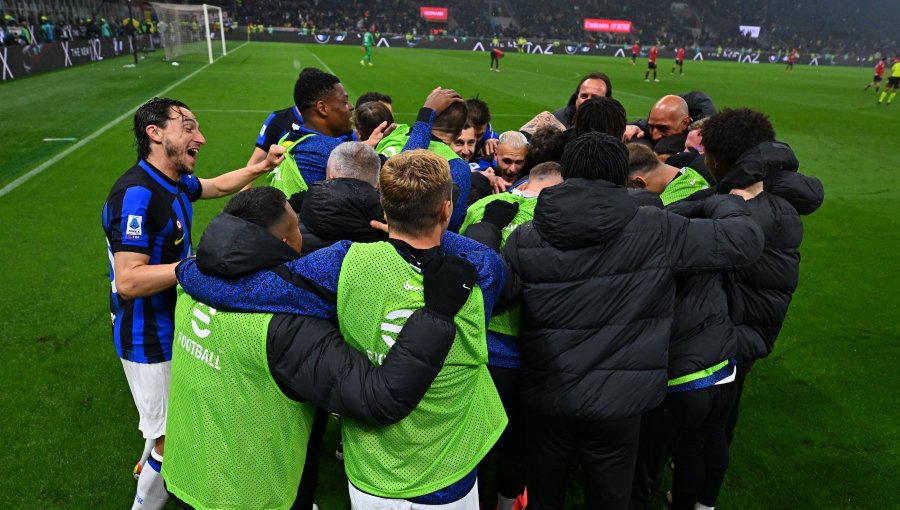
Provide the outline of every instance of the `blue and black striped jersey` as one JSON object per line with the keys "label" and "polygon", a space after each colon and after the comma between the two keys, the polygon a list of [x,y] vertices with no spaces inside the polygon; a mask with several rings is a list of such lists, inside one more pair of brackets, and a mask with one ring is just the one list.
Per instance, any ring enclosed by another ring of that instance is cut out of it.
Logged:
{"label": "blue and black striped jersey", "polygon": [[271,145],[276,144],[288,133],[299,133],[301,128],[304,124],[302,116],[296,106],[294,106],[281,110],[272,112],[267,118],[259,132],[255,146],[267,152]]}
{"label": "blue and black striped jersey", "polygon": [[155,363],[170,360],[173,340],[173,317],[176,300],[175,287],[151,296],[129,300],[120,299],[117,292],[113,259],[116,252],[135,252],[148,255],[150,265],[175,263],[192,255],[192,202],[200,198],[202,191],[199,180],[194,175],[184,175],[176,182],[142,159],[115,182],[103,207],[102,222],[107,241],[111,286],[110,307],[113,323],[113,334],[117,353],[121,358],[140,363]]}

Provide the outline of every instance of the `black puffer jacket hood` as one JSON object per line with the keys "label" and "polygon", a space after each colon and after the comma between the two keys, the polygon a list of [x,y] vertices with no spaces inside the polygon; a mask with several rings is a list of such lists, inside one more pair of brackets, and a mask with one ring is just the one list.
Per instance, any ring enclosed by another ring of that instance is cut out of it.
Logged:
{"label": "black puffer jacket hood", "polygon": [[215,217],[209,224],[202,235],[196,257],[198,269],[205,274],[230,279],[234,279],[244,275],[275,266],[298,258],[300,254],[264,229],[255,224],[229,214],[223,213]]}
{"label": "black puffer jacket hood", "polygon": [[779,142],[765,142],[747,151],[740,156],[726,175],[718,182],[720,192],[727,192],[735,188],[744,188],[765,179],[776,171],[787,171],[796,172],[799,167],[799,162],[790,147],[786,144]]}
{"label": "black puffer jacket hood", "polygon": [[560,249],[569,249],[594,245],[605,241],[617,235],[637,213],[638,207],[632,197],[621,187],[607,181],[572,178],[559,185],[548,188],[541,192],[535,209],[534,228],[547,242]]}
{"label": "black puffer jacket hood", "polygon": [[341,240],[350,240],[356,242],[370,242],[386,240],[387,235],[370,227],[370,220],[384,221],[384,213],[380,203],[380,196],[373,186],[361,180],[346,178],[340,178],[312,183],[304,198],[299,216],[303,238],[302,252],[306,254]]}

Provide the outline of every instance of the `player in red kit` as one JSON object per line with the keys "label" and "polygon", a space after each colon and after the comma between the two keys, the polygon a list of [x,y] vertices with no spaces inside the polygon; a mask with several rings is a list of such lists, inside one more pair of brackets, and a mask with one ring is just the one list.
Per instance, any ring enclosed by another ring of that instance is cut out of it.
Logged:
{"label": "player in red kit", "polygon": [[683,68],[684,58],[684,47],[678,47],[676,57],[672,70],[670,74],[675,75],[675,68],[679,68],[681,76],[684,74]]}
{"label": "player in red kit", "polygon": [[875,92],[878,93],[881,83],[883,79],[883,75],[885,70],[887,58],[885,57],[880,60],[876,65],[874,69],[874,73],[873,80],[863,90],[866,91],[875,84]]}
{"label": "player in red kit", "polygon": [[648,65],[647,70],[645,74],[645,82],[649,82],[649,75],[652,69],[653,75],[653,80],[656,82],[660,82],[657,78],[657,66],[656,62],[658,49],[657,50],[657,45],[654,44],[649,51]]}
{"label": "player in red kit", "polygon": [[[491,48],[490,53],[491,60],[490,61],[490,70],[492,71],[496,70],[496,72],[500,72],[500,59],[503,58],[504,54],[499,48],[493,47],[495,48]],[[496,69],[494,68],[496,64]]]}
{"label": "player in red kit", "polygon": [[797,50],[793,47],[788,55],[788,63],[786,68],[786,72],[792,72],[796,58]]}
{"label": "player in red kit", "polygon": [[632,57],[631,61],[631,65],[635,65],[636,64],[636,60],[640,52],[640,45],[636,42],[635,42],[632,47],[631,51]]}

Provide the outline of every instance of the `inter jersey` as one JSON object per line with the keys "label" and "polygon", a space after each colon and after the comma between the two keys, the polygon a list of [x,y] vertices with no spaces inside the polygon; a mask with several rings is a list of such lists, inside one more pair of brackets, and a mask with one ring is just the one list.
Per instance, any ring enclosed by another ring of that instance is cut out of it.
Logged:
{"label": "inter jersey", "polygon": [[110,308],[113,324],[113,334],[117,353],[121,358],[140,363],[157,363],[171,359],[173,332],[173,316],[176,300],[175,286],[149,297],[126,300],[118,296],[113,259],[117,252],[135,252],[149,256],[149,264],[154,265],[175,263],[192,255],[192,202],[200,198],[202,191],[199,180],[194,175],[182,175],[178,181],[174,181],[142,159],[117,180],[112,189],[102,210],[102,222],[107,241],[111,287]]}
{"label": "inter jersey", "polygon": [[273,112],[269,115],[261,128],[255,145],[264,151],[268,151],[271,145],[276,144],[286,135],[290,133],[298,134],[303,124],[302,116],[296,106]]}

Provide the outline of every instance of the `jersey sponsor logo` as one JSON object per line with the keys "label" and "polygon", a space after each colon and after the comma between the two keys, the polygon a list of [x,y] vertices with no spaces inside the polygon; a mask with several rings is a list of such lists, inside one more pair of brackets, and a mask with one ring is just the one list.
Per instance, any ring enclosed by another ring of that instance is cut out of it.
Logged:
{"label": "jersey sponsor logo", "polygon": [[142,227],[143,217],[139,215],[128,215],[126,226],[126,236],[129,238],[138,238],[142,236]]}
{"label": "jersey sponsor logo", "polygon": [[381,322],[382,339],[389,348],[395,344],[396,340],[396,335],[399,335],[405,322],[415,311],[408,309],[400,309],[388,313],[385,317],[385,322]]}
{"label": "jersey sponsor logo", "polygon": [[409,280],[404,281],[404,289],[408,291],[423,291],[424,289],[420,287],[413,286]]}
{"label": "jersey sponsor logo", "polygon": [[220,355],[209,350],[198,342],[189,338],[181,332],[179,332],[179,345],[189,354],[193,356],[198,360],[204,363],[208,366],[218,371],[221,371],[220,360],[221,362]]}
{"label": "jersey sponsor logo", "polygon": [[194,317],[191,322],[193,333],[202,339],[207,337],[211,334],[211,329],[205,329],[203,326],[199,325],[197,321],[208,327],[211,321],[211,317],[217,313],[217,310],[211,307],[206,307],[210,312],[207,314],[199,308],[203,305],[198,304],[194,307],[192,315]]}

